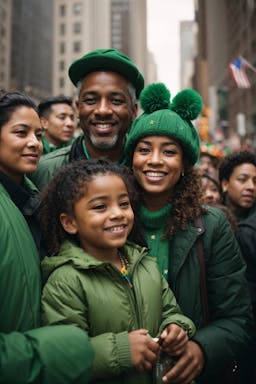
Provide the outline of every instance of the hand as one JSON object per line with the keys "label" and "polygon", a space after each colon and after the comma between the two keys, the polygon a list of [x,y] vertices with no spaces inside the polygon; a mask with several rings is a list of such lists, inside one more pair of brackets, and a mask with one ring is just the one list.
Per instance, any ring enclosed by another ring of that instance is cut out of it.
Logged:
{"label": "hand", "polygon": [[152,369],[153,364],[156,362],[160,348],[157,342],[152,339],[152,338],[148,336],[148,330],[142,329],[138,329],[140,330],[133,331],[129,333],[130,346],[131,350],[132,359],[132,363],[135,369],[140,372],[144,372]]}
{"label": "hand", "polygon": [[163,378],[163,383],[180,384],[189,384],[199,375],[203,368],[205,360],[204,359],[204,355],[202,350],[199,345],[195,341],[189,340],[186,346],[185,350],[177,361],[175,365],[169,370]]}
{"label": "hand", "polygon": [[169,324],[163,331],[160,336],[159,341],[160,344],[163,350],[167,353],[172,356],[178,356],[184,352],[186,346],[188,341],[188,337],[186,332],[179,326],[176,324]]}

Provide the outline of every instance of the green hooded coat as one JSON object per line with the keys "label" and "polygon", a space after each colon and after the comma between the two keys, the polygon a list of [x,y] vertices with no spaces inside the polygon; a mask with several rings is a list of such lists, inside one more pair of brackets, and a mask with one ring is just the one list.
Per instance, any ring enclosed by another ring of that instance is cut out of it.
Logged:
{"label": "green hooded coat", "polygon": [[124,250],[129,261],[132,286],[128,281],[114,265],[102,262],[87,254],[80,248],[67,241],[63,245],[58,256],[46,258],[42,261],[42,266],[45,283],[42,298],[42,319],[45,324],[76,324],[88,332],[95,354],[92,383],[130,383],[134,384],[153,383],[151,375],[137,374],[132,367],[130,346],[128,333],[134,330],[142,328],[147,329],[152,337],[157,337],[168,323],[175,323],[183,327],[191,337],[195,330],[193,323],[187,318],[183,316],[167,283],[162,277],[156,263],[151,259],[147,257],[147,250],[133,244],[127,244]]}

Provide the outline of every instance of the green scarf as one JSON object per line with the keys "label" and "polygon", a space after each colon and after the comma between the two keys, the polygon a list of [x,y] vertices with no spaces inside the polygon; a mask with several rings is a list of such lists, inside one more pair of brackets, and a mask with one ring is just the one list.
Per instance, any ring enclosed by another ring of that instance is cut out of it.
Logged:
{"label": "green scarf", "polygon": [[149,249],[149,256],[153,258],[158,264],[161,272],[166,279],[168,275],[169,257],[169,239],[165,235],[166,226],[171,215],[172,207],[170,203],[165,206],[157,211],[150,211],[144,206],[141,207],[140,212],[140,218],[146,238]]}

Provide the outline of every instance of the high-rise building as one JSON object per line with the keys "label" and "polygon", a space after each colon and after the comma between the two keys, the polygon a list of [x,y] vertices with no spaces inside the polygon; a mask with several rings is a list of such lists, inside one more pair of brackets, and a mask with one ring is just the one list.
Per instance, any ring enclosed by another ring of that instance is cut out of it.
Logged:
{"label": "high-rise building", "polygon": [[180,88],[182,89],[192,87],[192,79],[194,68],[194,58],[196,54],[195,48],[196,34],[196,23],[192,20],[180,21]]}
{"label": "high-rise building", "polygon": [[53,94],[65,93],[64,94],[74,95],[76,91],[68,77],[68,68],[73,61],[87,52],[94,49],[103,48],[116,48],[133,58],[136,63],[143,72],[146,73],[146,57],[147,53],[146,40],[146,0],[135,1],[133,0],[78,0],[74,1],[66,0],[54,0],[54,24],[53,43],[54,47],[53,62]]}
{"label": "high-rise building", "polygon": [[10,87],[10,62],[11,32],[11,5],[10,1],[6,0],[0,0],[0,89],[8,90]]}
{"label": "high-rise building", "polygon": [[256,12],[256,0],[217,0],[213,1],[209,0],[196,0],[196,18],[198,25],[198,54],[195,60],[194,87],[203,95],[204,101],[209,108],[211,119],[211,133],[214,134],[215,130],[221,129],[226,137],[235,134],[240,135],[242,139],[248,138],[254,141],[254,145],[256,148],[256,105],[255,101],[256,93],[256,73],[248,68],[247,72],[251,85],[251,89],[241,89],[236,86],[230,74],[229,67],[229,63],[240,56],[244,57],[252,66],[256,67],[256,26],[255,22]]}
{"label": "high-rise building", "polygon": [[53,28],[52,9],[52,0],[12,0],[12,24],[11,29],[12,33],[11,40],[11,54],[10,61],[11,75],[10,84],[11,88],[17,89],[28,94],[36,99],[48,96],[52,93],[52,32]]}

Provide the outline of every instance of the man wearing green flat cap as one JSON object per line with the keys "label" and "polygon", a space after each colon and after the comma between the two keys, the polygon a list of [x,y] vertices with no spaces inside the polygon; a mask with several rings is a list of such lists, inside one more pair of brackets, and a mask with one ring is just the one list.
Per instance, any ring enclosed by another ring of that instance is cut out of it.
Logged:
{"label": "man wearing green flat cap", "polygon": [[122,163],[123,159],[123,149],[126,135],[131,123],[138,113],[138,98],[140,93],[144,86],[144,79],[141,73],[132,60],[127,56],[121,52],[115,49],[99,49],[90,52],[73,62],[69,68],[69,76],[72,82],[78,88],[78,95],[77,106],[80,124],[83,134],[76,139],[71,146],[63,148],[46,155],[41,159],[37,171],[30,176],[39,189],[42,189],[50,180],[56,171],[63,165],[80,158],[86,159],[104,157],[116,162]]}

